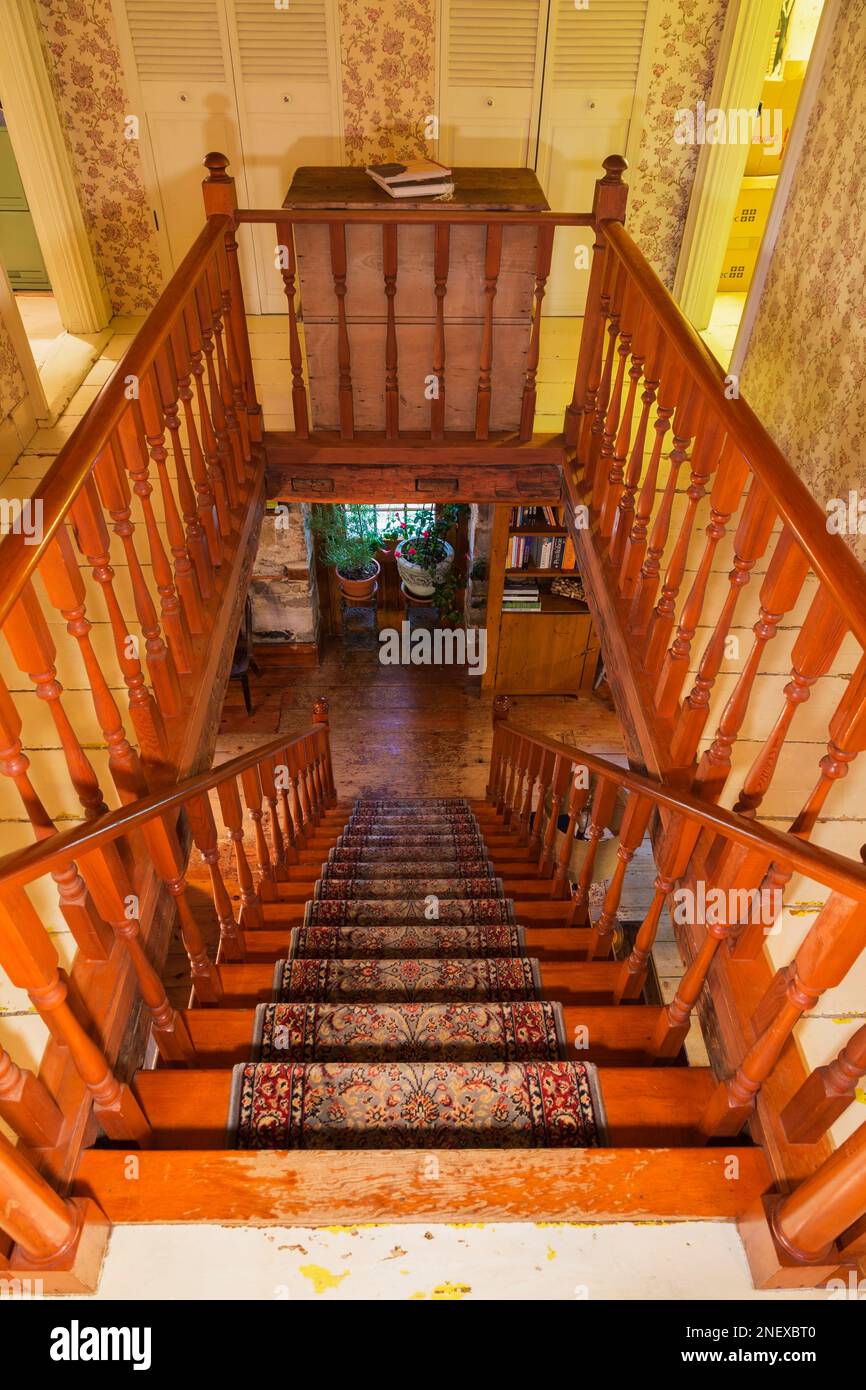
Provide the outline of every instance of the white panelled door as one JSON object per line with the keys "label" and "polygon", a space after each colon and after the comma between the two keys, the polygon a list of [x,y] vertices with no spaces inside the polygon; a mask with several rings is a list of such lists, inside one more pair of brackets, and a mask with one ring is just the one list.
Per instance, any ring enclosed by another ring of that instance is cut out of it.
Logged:
{"label": "white panelled door", "polygon": [[[585,10],[576,8],[573,0],[551,0],[536,172],[552,207],[560,211],[579,211],[591,209],[595,180],[601,175],[603,158],[612,153],[627,154],[635,111],[640,121],[642,102],[637,100],[649,0],[590,0]],[[551,273],[545,305],[548,315],[582,315],[588,286],[588,255],[578,248],[590,248],[592,235],[579,229],[562,229],[556,233]]]}
{"label": "white panelled door", "polygon": [[439,159],[454,165],[534,167],[547,15],[547,0],[443,0],[440,51],[440,100]]}
{"label": "white panelled door", "polygon": [[[280,207],[295,168],[302,163],[340,163],[335,0],[292,0],[287,10],[261,0],[113,0],[121,48],[136,110],[141,116],[142,150],[155,201],[168,271],[175,269],[203,225],[202,179],[204,154],[216,149],[228,155],[240,205]],[[282,282],[274,266],[275,231],[262,228],[238,237],[246,303],[249,312],[286,312]]]}

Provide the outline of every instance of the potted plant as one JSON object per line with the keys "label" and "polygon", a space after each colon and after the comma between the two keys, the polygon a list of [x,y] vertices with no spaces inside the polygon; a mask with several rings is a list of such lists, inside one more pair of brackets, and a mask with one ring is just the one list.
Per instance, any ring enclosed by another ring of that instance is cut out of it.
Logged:
{"label": "potted plant", "polygon": [[458,596],[460,584],[458,579],[452,570],[435,587],[433,598],[439,613],[440,626],[447,628],[456,628],[462,626],[465,617],[458,606]]}
{"label": "potted plant", "polygon": [[453,503],[440,508],[438,517],[434,509],[422,509],[415,513],[408,522],[401,522],[399,526],[401,538],[395,552],[400,576],[409,592],[423,598],[430,598],[451,569],[454,557],[453,548],[444,538],[459,516],[459,507]]}
{"label": "potted plant", "polygon": [[380,570],[379,563],[374,557],[379,541],[370,513],[372,509],[362,503],[342,506],[317,505],[313,510],[312,525],[320,539],[323,557],[326,562],[333,565],[341,592],[348,598],[356,602],[372,598]]}

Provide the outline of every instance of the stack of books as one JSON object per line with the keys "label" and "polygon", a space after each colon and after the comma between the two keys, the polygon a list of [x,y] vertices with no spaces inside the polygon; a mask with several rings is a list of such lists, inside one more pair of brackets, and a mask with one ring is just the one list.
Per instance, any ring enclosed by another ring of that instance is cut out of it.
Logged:
{"label": "stack of books", "polygon": [[558,529],[561,525],[557,508],[544,505],[532,505],[512,508],[510,523],[511,528],[531,526],[549,525]]}
{"label": "stack of books", "polygon": [[373,181],[393,198],[402,198],[451,194],[454,190],[454,184],[451,179],[452,169],[429,159],[417,159],[403,163],[392,163],[369,166],[366,171]]}
{"label": "stack of books", "polygon": [[529,537],[515,536],[510,539],[507,557],[507,569],[533,569],[548,570],[573,569],[575,562],[575,552],[570,538],[558,536],[542,537]]}
{"label": "stack of books", "polygon": [[541,600],[539,587],[536,581],[528,579],[505,578],[503,593],[503,612],[526,611],[541,611]]}

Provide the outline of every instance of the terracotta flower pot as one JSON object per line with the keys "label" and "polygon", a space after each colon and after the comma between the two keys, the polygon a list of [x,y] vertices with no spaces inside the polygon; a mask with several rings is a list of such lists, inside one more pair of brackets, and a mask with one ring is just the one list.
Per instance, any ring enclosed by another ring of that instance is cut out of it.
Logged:
{"label": "terracotta flower pot", "polygon": [[369,577],[362,579],[350,579],[341,574],[339,569],[335,569],[336,575],[340,589],[347,597],[355,601],[372,598],[380,572],[380,565],[374,558],[370,563],[374,568],[372,573]]}
{"label": "terracotta flower pot", "polygon": [[395,554],[400,575],[408,590],[420,597],[428,598],[433,595],[436,583],[441,582],[451,569],[454,558],[453,548],[446,541],[442,542],[445,552],[442,559],[438,561],[432,573],[427,568],[413,562],[404,552],[413,546],[412,540],[403,540],[397,547]]}

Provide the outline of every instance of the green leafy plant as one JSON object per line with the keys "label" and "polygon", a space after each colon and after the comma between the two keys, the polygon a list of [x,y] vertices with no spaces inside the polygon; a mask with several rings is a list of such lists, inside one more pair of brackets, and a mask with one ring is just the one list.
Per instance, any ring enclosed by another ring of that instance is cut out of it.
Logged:
{"label": "green leafy plant", "polygon": [[340,506],[317,504],[312,508],[311,525],[320,541],[322,555],[327,563],[334,565],[340,575],[347,579],[367,579],[375,572],[374,555],[380,544],[375,525],[375,513],[373,507],[365,504],[348,504]]}
{"label": "green leafy plant", "polygon": [[466,508],[465,504],[446,504],[439,508],[438,516],[434,508],[423,508],[412,514],[407,521],[400,521],[398,525],[403,557],[427,571],[432,578],[436,566],[446,555],[445,538]]}
{"label": "green leafy plant", "polygon": [[463,615],[459,608],[457,597],[462,583],[452,571],[436,584],[432,600],[438,609],[441,623],[446,626],[456,626],[463,622]]}

